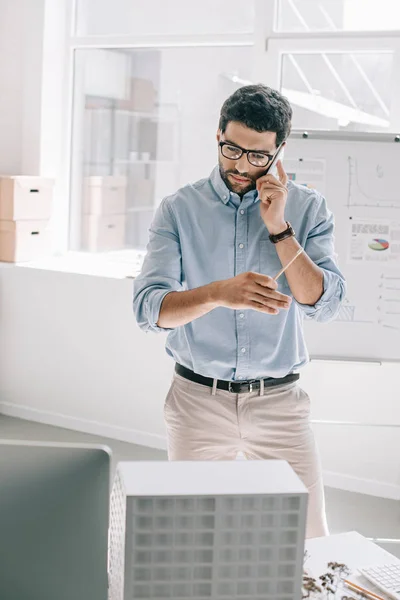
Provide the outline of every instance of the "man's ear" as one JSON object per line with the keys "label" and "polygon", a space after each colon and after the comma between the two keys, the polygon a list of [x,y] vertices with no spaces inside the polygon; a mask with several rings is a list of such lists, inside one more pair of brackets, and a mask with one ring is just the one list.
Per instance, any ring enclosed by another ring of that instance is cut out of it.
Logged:
{"label": "man's ear", "polygon": [[218,129],[217,132],[216,136],[217,142],[220,142],[221,141],[221,137],[222,133],[220,129]]}

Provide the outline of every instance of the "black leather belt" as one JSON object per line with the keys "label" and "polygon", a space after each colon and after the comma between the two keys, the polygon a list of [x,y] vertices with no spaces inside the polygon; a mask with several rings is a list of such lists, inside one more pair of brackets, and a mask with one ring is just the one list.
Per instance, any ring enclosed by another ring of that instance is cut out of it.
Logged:
{"label": "black leather belt", "polygon": [[[249,393],[260,389],[260,380],[255,380],[235,381],[237,382],[220,380],[217,381],[217,389],[228,391],[234,394]],[[210,387],[213,387],[214,382],[213,378],[204,377],[177,363],[175,367],[175,372],[182,377],[193,382]],[[290,374],[282,378],[267,378],[263,380],[265,388],[279,386],[291,383],[299,380],[300,376],[299,374]]]}

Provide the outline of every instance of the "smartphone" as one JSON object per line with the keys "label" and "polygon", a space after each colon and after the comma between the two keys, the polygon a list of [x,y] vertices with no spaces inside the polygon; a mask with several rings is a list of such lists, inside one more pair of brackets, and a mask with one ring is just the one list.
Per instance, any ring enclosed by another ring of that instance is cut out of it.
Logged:
{"label": "smartphone", "polygon": [[284,152],[284,148],[286,144],[286,142],[285,141],[280,144],[271,163],[268,167],[265,173],[266,174],[271,173],[274,177],[278,178],[278,173],[276,163],[277,165],[278,160],[283,160]]}

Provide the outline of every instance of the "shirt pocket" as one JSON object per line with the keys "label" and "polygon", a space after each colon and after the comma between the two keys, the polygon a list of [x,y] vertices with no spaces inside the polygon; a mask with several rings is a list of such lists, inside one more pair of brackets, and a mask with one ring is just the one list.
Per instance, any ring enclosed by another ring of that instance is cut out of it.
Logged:
{"label": "shirt pocket", "polygon": [[[274,244],[268,240],[261,240],[259,244],[259,273],[273,277],[277,275],[282,268],[282,265],[276,250]],[[284,274],[278,279],[278,290],[283,291],[286,293],[290,293],[290,289]]]}

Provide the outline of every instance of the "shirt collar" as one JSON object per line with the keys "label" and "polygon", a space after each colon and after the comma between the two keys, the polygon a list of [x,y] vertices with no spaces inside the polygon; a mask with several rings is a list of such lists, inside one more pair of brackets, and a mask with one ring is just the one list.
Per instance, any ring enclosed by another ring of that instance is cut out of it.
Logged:
{"label": "shirt collar", "polygon": [[[212,186],[224,204],[226,204],[229,202],[231,195],[233,196],[237,195],[230,192],[230,191],[223,180],[220,174],[219,166],[217,165],[213,170],[210,176],[210,181]],[[253,202],[259,201],[258,192],[255,190],[253,190],[244,195],[244,199],[249,199]]]}

